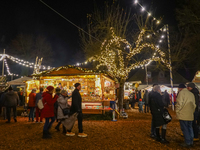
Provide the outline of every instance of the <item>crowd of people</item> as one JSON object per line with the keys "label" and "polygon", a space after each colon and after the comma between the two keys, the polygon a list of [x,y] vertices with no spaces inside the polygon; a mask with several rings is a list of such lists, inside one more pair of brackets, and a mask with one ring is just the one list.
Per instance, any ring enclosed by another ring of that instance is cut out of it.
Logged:
{"label": "crowd of people", "polygon": [[[81,89],[81,83],[77,83],[74,85],[75,89],[72,93],[72,95],[68,95],[67,91],[59,88],[54,89],[54,86],[48,86],[45,90],[41,87],[39,92],[36,94],[36,89],[32,89],[32,91],[29,95],[28,109],[30,109],[29,118],[29,122],[43,123],[43,118],[45,118],[45,121],[43,129],[43,139],[51,138],[50,130],[56,119],[57,123],[55,130],[60,131],[59,127],[62,123],[63,129],[63,134],[66,134],[68,136],[75,136],[75,133],[72,132],[73,124],[72,122],[70,128],[68,124],[71,117],[74,116],[78,119],[78,127],[79,131],[78,136],[81,137],[87,137],[87,134],[83,133],[83,128],[82,123],[83,119],[82,108],[82,100],[81,96],[79,92]],[[199,90],[196,88],[194,83],[190,83],[185,86],[184,84],[180,84],[178,88],[178,92],[175,96],[176,101],[175,101],[174,105],[176,104],[175,110],[177,119],[179,119],[180,125],[185,141],[185,142],[180,145],[184,147],[189,147],[193,146],[193,142],[200,140],[198,136],[199,132],[200,116],[199,103],[200,105]],[[170,103],[170,96],[166,91],[162,93],[159,84],[154,84],[151,92],[143,90],[130,95],[131,100],[131,107],[135,108],[135,104],[138,98],[139,113],[144,111],[146,113],[151,112],[152,117],[151,130],[151,137],[157,141],[166,144],[170,142],[166,140],[167,123],[163,115],[168,107]],[[17,93],[13,91],[12,87],[8,87],[7,92],[1,93],[1,106],[7,107],[6,108],[7,119],[6,123],[10,123],[11,119],[11,108],[13,111],[14,122],[17,122],[17,115],[16,108],[20,103],[19,97]],[[42,101],[43,106],[42,110],[38,105],[39,101]],[[68,101],[72,96],[72,102],[70,107]],[[70,111],[66,114],[66,109]],[[34,120],[35,118],[34,114],[36,114],[36,121]],[[142,109],[144,104],[144,110]],[[162,132],[160,133],[160,127]]]}
{"label": "crowd of people", "polygon": [[[199,135],[200,115],[199,105],[200,103],[199,90],[196,88],[194,83],[190,83],[185,86],[184,84],[180,84],[178,88],[178,93],[173,93],[174,99],[174,104],[171,100],[172,105],[175,105],[176,116],[180,123],[180,125],[185,141],[186,142],[180,144],[184,147],[189,147],[193,146],[193,142],[199,141],[198,133]],[[152,116],[151,131],[151,135],[150,136],[155,139],[155,140],[164,144],[168,144],[170,142],[166,140],[166,137],[167,123],[164,116],[164,114],[167,107],[168,109],[170,102],[170,100],[172,96],[167,93],[167,91],[163,92],[162,93],[160,87],[158,84],[154,84],[152,89],[153,90],[149,92],[147,91],[138,91],[131,95],[132,101],[130,101],[132,107],[134,108],[136,100],[138,99],[139,112],[143,112],[143,104],[145,105],[144,108],[145,108],[144,112],[147,113],[147,112],[151,112]],[[160,127],[162,131],[160,136]]]}
{"label": "crowd of people", "polygon": [[[72,93],[72,95],[68,97],[68,93],[66,90],[62,90],[59,88],[54,89],[54,87],[53,86],[49,86],[45,89],[44,90],[41,86],[39,93],[36,93],[36,89],[32,89],[31,93],[29,95],[29,99],[27,107],[30,110],[29,115],[29,122],[38,123],[43,123],[43,119],[44,117],[45,121],[43,129],[43,138],[45,139],[52,138],[50,131],[52,125],[55,121],[55,119],[58,123],[56,127],[55,126],[56,131],[60,131],[59,128],[62,123],[63,125],[63,133],[67,135],[68,136],[75,136],[75,133],[71,132],[76,118],[74,120],[71,126],[68,125],[66,120],[73,116],[77,117],[78,121],[78,125],[79,131],[78,136],[81,137],[87,137],[87,134],[83,133],[83,128],[82,123],[83,117],[81,104],[82,106],[82,100],[81,96],[79,92],[81,90],[81,86],[80,82],[75,84],[75,89]],[[6,113],[8,121],[6,121],[6,123],[10,123],[11,109],[13,110],[14,121],[17,122],[17,113],[16,109],[18,105],[19,107],[20,102],[18,94],[14,92],[12,87],[9,87],[7,91],[4,92],[1,96],[1,106],[7,107],[6,108]],[[42,110],[38,105],[39,101],[42,101],[43,106]],[[72,100],[71,107],[68,103],[68,99],[72,97]],[[70,110],[68,111],[70,112],[66,114],[64,111],[66,109]],[[34,114],[36,114],[36,120],[35,122],[35,118]],[[67,130],[66,128],[67,125]]]}

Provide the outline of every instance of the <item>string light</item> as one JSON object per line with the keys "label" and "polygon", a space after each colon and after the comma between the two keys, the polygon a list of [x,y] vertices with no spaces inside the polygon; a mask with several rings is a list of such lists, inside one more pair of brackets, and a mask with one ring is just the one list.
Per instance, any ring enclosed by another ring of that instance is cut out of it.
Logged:
{"label": "string light", "polygon": [[[136,0],[134,1],[135,4],[138,4],[141,7],[142,12],[145,11],[148,14],[149,17],[153,15],[151,15],[152,14],[145,9],[145,7],[140,4],[138,1],[138,0]],[[155,17],[152,17],[154,21],[156,21],[157,24],[159,24],[160,23],[160,20],[158,20]],[[157,21],[156,20],[157,20]]]}
{"label": "string light", "polygon": [[[148,43],[142,44],[144,33],[145,35],[145,30],[142,30],[139,35],[137,40],[135,43],[135,47],[133,48],[129,42],[127,40],[115,35],[114,30],[113,28],[109,29],[111,30],[112,38],[109,40],[104,40],[104,41],[101,46],[101,53],[100,55],[96,55],[90,58],[88,61],[97,61],[100,63],[96,66],[97,70],[100,66],[105,66],[107,67],[110,74],[116,78],[125,79],[127,78],[129,73],[132,69],[139,68],[144,67],[142,66],[148,65],[153,61],[163,61],[161,62],[166,63],[168,62],[164,59],[165,53],[160,50],[158,45],[156,46],[153,45]],[[140,53],[144,48],[145,48],[148,47],[155,51],[151,58],[138,62],[134,63],[129,66],[125,66],[125,61],[129,62],[133,56]],[[124,57],[124,53],[123,52],[120,48],[121,47],[121,43],[122,43],[129,46],[129,48],[130,52],[128,53],[126,57]],[[116,64],[116,57],[118,57],[118,63],[119,65]],[[116,47],[117,50],[113,50],[112,46]],[[156,56],[159,53],[160,57]]]}
{"label": "string light", "polygon": [[146,8],[142,7],[142,11],[145,11],[145,9]]}
{"label": "string light", "polygon": [[7,71],[8,75],[13,76],[18,76],[18,74],[14,74],[10,72],[10,69],[7,63],[7,60],[5,58],[4,61]]}
{"label": "string light", "polygon": [[134,0],[136,1],[133,3],[137,4],[138,2],[138,0]]}
{"label": "string light", "polygon": [[[31,68],[35,68],[34,63],[28,62],[30,61],[25,61],[22,59],[17,58],[9,55],[7,54],[0,54],[1,58],[0,59],[1,62],[4,58],[8,58],[14,62],[23,66]],[[42,64],[41,69],[52,69],[53,67],[48,66],[48,67],[43,65]]]}

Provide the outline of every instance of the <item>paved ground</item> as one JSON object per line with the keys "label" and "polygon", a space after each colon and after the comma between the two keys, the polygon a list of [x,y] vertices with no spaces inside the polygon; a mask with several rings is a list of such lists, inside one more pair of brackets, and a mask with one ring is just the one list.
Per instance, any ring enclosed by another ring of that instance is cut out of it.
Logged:
{"label": "paved ground", "polygon": [[[149,114],[140,113],[136,110],[132,110],[134,111],[129,111],[129,119],[121,119],[116,122],[108,121],[83,121],[84,131],[88,134],[88,138],[77,138],[77,121],[73,130],[76,134],[76,137],[68,137],[64,135],[60,132],[56,132],[54,128],[56,123],[53,124],[53,128],[51,129],[52,137],[54,138],[46,140],[42,139],[42,134],[43,124],[29,123],[27,118],[18,117],[18,122],[14,123],[6,124],[4,120],[0,120],[0,149],[4,150],[11,149],[15,150],[32,149],[49,149],[56,150],[69,149],[80,150],[84,149],[93,150],[130,150],[134,149],[143,150],[178,150],[178,149],[182,150],[183,148],[179,147],[179,143],[183,142],[183,137],[179,136],[181,132],[178,120],[177,120],[172,112],[173,120],[168,126],[167,134],[167,138],[170,142],[169,146],[158,143],[149,137],[150,131],[151,115]],[[197,142],[192,149],[200,149],[200,142]]]}

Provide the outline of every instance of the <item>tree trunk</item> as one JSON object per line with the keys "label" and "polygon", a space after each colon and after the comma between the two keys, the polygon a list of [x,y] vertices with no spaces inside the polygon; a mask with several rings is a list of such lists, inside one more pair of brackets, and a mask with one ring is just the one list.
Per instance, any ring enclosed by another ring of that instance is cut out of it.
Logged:
{"label": "tree trunk", "polygon": [[121,111],[123,108],[124,92],[124,88],[125,80],[123,79],[121,79],[119,85],[119,97],[118,101],[119,105],[119,110]]}

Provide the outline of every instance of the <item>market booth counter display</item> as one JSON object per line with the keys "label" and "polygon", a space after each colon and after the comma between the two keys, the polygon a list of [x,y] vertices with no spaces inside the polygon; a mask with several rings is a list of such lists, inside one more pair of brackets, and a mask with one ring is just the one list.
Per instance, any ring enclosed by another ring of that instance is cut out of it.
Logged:
{"label": "market booth counter display", "polygon": [[[39,91],[39,87],[43,87],[45,88],[50,85],[54,87],[54,88],[58,87],[64,90],[68,91],[68,95],[70,96],[75,88],[74,89],[74,84],[78,82],[80,83],[82,88],[81,87],[80,93],[82,97],[82,105],[83,113],[92,114],[100,114],[105,113],[106,110],[110,110],[110,101],[113,101],[115,98],[115,82],[111,77],[104,73],[94,71],[72,66],[68,65],[70,66],[64,66],[50,70],[44,71],[33,75],[34,80],[29,81],[25,82],[27,83],[27,102],[28,100],[28,96],[33,88],[35,88]],[[69,99],[69,104],[71,104],[71,99]]]}

